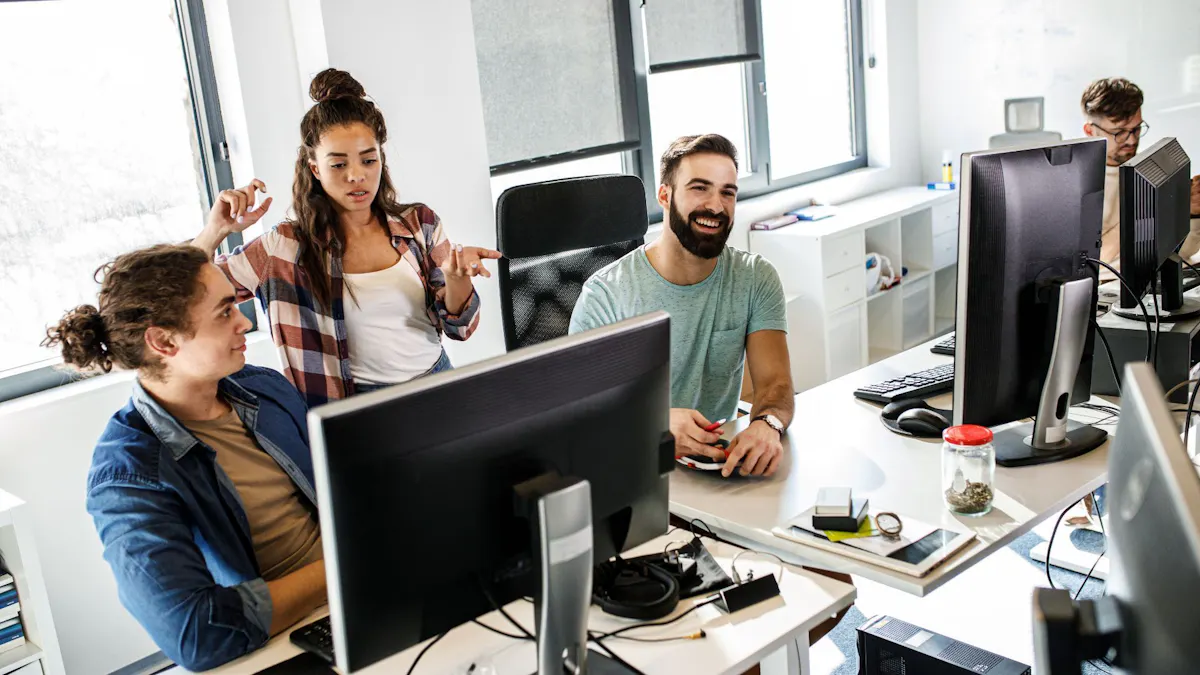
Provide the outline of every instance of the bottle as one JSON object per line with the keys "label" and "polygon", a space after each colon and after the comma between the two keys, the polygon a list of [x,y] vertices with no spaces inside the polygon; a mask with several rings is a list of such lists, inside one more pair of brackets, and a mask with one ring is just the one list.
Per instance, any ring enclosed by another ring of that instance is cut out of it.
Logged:
{"label": "bottle", "polygon": [[944,150],[942,160],[942,175],[941,182],[946,183],[953,183],[953,160],[950,150]]}
{"label": "bottle", "polygon": [[942,486],[945,505],[953,513],[972,516],[982,516],[991,510],[994,498],[995,452],[992,442],[993,435],[990,429],[976,425],[951,426],[943,432],[942,473]]}

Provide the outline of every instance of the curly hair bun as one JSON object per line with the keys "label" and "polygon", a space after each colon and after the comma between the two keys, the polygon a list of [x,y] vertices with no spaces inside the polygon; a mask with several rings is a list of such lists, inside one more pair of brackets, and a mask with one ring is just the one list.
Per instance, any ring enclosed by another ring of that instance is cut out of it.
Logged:
{"label": "curly hair bun", "polygon": [[366,96],[365,88],[353,77],[348,72],[332,68],[328,68],[315,76],[310,84],[309,95],[317,104],[343,98],[362,98]]}
{"label": "curly hair bun", "polygon": [[106,344],[107,334],[104,322],[98,309],[91,305],[80,305],[66,314],[57,325],[48,329],[46,338],[42,344],[48,347],[60,345],[64,362],[81,369],[97,368],[108,373],[112,367],[112,361]]}

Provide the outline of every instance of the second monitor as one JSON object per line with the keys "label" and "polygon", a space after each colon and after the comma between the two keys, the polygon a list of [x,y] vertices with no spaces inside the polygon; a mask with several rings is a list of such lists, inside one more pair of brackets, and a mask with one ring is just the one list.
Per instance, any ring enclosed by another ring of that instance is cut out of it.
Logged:
{"label": "second monitor", "polygon": [[1033,416],[1036,420],[995,434],[997,462],[1008,467],[1057,461],[1082,454],[1105,442],[1105,431],[1067,421],[1069,406],[1089,399],[1097,273],[1088,260],[1098,258],[1102,218],[1106,140],[1076,141],[1012,150],[963,154],[960,206],[959,255],[953,423],[998,426]]}

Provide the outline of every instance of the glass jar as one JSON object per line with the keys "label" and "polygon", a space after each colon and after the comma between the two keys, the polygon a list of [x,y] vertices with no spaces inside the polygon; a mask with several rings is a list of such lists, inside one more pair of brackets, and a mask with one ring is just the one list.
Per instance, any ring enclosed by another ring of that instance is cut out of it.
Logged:
{"label": "glass jar", "polygon": [[948,509],[953,513],[971,516],[982,516],[991,510],[994,497],[995,453],[992,443],[993,435],[990,429],[976,425],[961,425],[948,428],[943,432],[942,471],[942,485],[944,501]]}

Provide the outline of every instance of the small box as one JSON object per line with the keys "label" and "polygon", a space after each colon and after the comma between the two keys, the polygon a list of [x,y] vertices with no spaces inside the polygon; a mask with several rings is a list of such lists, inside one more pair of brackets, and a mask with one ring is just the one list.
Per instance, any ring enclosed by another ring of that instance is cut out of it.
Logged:
{"label": "small box", "polygon": [[851,488],[843,487],[826,487],[819,490],[815,507],[814,514],[823,515],[849,517],[852,513],[852,493]]}
{"label": "small box", "polygon": [[867,516],[869,499],[853,499],[853,516],[837,516],[814,514],[812,518],[813,525],[816,529],[843,532],[858,532]]}

